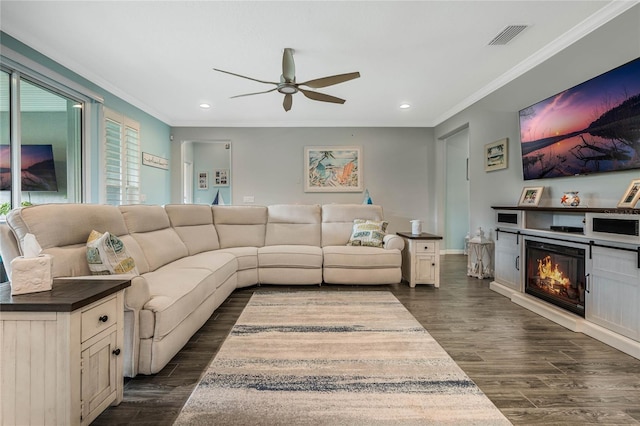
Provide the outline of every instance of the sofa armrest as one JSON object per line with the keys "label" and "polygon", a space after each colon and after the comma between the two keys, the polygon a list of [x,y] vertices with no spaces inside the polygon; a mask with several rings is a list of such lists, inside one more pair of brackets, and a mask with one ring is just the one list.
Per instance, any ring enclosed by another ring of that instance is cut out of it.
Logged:
{"label": "sofa armrest", "polygon": [[151,299],[148,283],[144,277],[137,275],[131,279],[131,286],[125,289],[125,308],[138,311]]}
{"label": "sofa armrest", "polygon": [[404,239],[399,236],[395,234],[385,234],[383,241],[383,249],[396,249],[401,250],[405,247]]}

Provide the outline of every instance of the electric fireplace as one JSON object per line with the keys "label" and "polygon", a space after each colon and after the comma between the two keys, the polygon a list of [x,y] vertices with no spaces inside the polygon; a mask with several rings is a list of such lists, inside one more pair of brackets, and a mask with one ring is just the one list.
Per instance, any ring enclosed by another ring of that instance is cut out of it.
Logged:
{"label": "electric fireplace", "polygon": [[525,292],[583,317],[585,313],[585,250],[583,249],[533,240],[526,240],[526,246]]}

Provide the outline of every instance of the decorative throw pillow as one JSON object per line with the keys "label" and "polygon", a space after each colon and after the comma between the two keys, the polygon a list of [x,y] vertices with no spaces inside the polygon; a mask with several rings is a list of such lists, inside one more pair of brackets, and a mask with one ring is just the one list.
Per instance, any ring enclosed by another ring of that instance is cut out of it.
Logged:
{"label": "decorative throw pillow", "polygon": [[105,275],[131,273],[138,274],[134,259],[129,256],[122,241],[118,238],[108,232],[103,233],[93,230],[90,235],[87,242],[87,261],[92,274],[97,275]]}
{"label": "decorative throw pillow", "polygon": [[354,222],[352,234],[347,245],[356,246],[360,246],[383,247],[383,241],[388,222],[384,221],[380,221],[359,219],[355,219]]}

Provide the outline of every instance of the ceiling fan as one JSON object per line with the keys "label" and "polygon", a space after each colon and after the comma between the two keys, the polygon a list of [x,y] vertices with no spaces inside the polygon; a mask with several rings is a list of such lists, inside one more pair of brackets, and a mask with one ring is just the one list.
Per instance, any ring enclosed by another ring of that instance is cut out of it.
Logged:
{"label": "ceiling fan", "polygon": [[295,65],[293,57],[294,49],[285,47],[282,62],[282,74],[280,77],[280,82],[273,82],[256,79],[231,72],[214,68],[214,70],[220,72],[255,81],[262,83],[276,85],[273,89],[260,92],[251,93],[234,96],[232,98],[268,93],[276,90],[280,93],[285,95],[283,105],[285,111],[289,111],[292,106],[292,95],[298,92],[303,93],[307,98],[318,101],[344,104],[345,100],[329,95],[301,88],[300,86],[306,86],[314,89],[326,87],[345,82],[360,77],[359,72],[348,73],[325,77],[307,81],[302,83],[297,83],[295,73]]}

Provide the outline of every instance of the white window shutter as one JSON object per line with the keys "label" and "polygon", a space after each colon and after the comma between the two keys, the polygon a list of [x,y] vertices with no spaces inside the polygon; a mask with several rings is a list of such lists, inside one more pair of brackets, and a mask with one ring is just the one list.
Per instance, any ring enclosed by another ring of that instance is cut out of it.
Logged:
{"label": "white window shutter", "polygon": [[105,109],[104,167],[105,173],[105,184],[106,204],[115,205],[140,203],[140,128],[138,123],[113,111]]}

